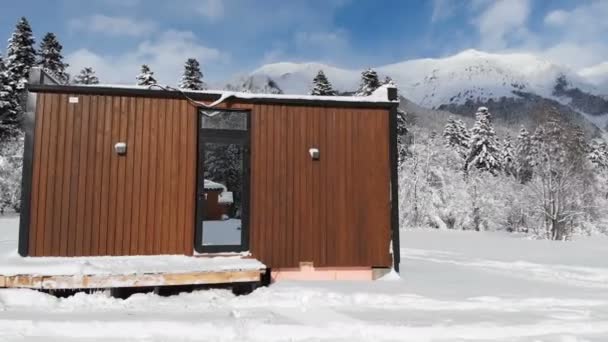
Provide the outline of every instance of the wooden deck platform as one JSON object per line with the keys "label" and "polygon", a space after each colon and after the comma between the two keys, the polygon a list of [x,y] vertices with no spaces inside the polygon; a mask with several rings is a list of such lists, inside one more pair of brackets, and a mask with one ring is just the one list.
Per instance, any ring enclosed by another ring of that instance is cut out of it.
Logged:
{"label": "wooden deck platform", "polygon": [[49,290],[66,289],[118,288],[123,287],[150,287],[163,286],[219,284],[236,283],[259,282],[265,270],[236,270],[234,271],[213,271],[178,273],[152,273],[121,275],[110,275],[106,274],[100,275],[48,275],[44,276],[34,275],[22,275],[0,276],[0,288],[24,288]]}

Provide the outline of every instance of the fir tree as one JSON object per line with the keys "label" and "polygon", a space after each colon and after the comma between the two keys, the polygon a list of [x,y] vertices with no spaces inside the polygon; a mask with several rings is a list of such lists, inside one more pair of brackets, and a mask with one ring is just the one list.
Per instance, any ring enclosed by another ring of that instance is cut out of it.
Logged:
{"label": "fir tree", "polygon": [[605,141],[597,139],[591,142],[588,157],[592,164],[599,168],[604,169],[608,169],[608,146]]}
{"label": "fir tree", "polygon": [[313,80],[313,87],[310,94],[312,95],[331,96],[335,95],[335,91],[334,91],[332,86],[322,70],[319,71]]}
{"label": "fir tree", "polygon": [[92,84],[98,84],[99,80],[95,73],[94,69],[91,67],[86,67],[82,69],[78,75],[74,77],[74,83],[79,84],[91,85]]}
{"label": "fir tree", "polygon": [[398,108],[396,111],[397,118],[396,122],[398,123],[396,128],[397,132],[398,162],[400,166],[404,160],[408,153],[408,149],[406,135],[408,134],[407,123],[407,113],[402,110]]}
{"label": "fir tree", "polygon": [[466,158],[469,148],[469,144],[470,136],[465,124],[462,120],[458,119],[457,120],[452,117],[450,117],[444,129],[443,136],[445,140],[446,146],[450,147],[454,147],[462,156]]}
{"label": "fir tree", "polygon": [[142,86],[148,86],[152,85],[157,84],[157,80],[153,77],[154,73],[150,70],[149,66],[145,64],[144,63],[141,67],[141,71],[139,75],[136,77],[137,81],[137,85]]}
{"label": "fir tree", "polygon": [[529,132],[522,126],[519,134],[517,138],[517,143],[515,149],[515,169],[517,177],[521,183],[526,183],[532,178],[533,172],[532,148],[532,144]]}
{"label": "fir tree", "polygon": [[505,174],[511,176],[515,176],[516,174],[515,152],[511,140],[511,136],[507,135],[504,140],[502,145],[501,154],[501,163],[503,170]]}
{"label": "fir tree", "polygon": [[179,87],[183,89],[199,90],[203,90],[206,88],[202,80],[203,75],[200,69],[200,65],[198,61],[193,58],[189,58],[185,63],[184,69],[184,73],[180,82]]}
{"label": "fir tree", "polygon": [[4,65],[4,61],[0,55],[0,142],[4,142],[9,138],[17,136],[19,123],[17,120],[19,114],[21,110],[16,93],[11,86],[11,81]]}
{"label": "fir tree", "polygon": [[361,77],[361,83],[358,90],[356,91],[355,96],[369,96],[377,89],[381,86],[377,73],[371,68],[362,72]]}
{"label": "fir tree", "polygon": [[469,146],[469,152],[465,164],[465,171],[473,167],[490,172],[495,175],[500,168],[500,155],[494,129],[491,122],[491,115],[486,107],[480,107],[476,114],[476,122],[472,130]]}
{"label": "fir tree", "polygon": [[8,42],[6,59],[5,64],[9,77],[13,83],[11,85],[14,90],[23,90],[27,81],[30,69],[35,63],[36,53],[34,47],[34,40],[31,28],[26,18],[22,17],[17,24],[14,32]]}
{"label": "fir tree", "polygon": [[54,33],[48,32],[43,38],[40,45],[40,49],[38,53],[38,60],[37,64],[52,75],[59,81],[64,84],[68,83],[69,77],[65,70],[69,65],[63,62],[63,57],[61,53],[62,49],[62,45],[58,41]]}

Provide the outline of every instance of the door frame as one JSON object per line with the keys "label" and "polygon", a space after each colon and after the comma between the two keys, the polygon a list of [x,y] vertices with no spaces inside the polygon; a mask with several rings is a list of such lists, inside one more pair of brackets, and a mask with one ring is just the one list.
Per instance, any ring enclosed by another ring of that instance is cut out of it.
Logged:
{"label": "door frame", "polygon": [[[196,208],[195,219],[195,223],[194,250],[198,253],[220,253],[241,252],[249,250],[250,196],[250,180],[251,174],[250,169],[251,133],[251,111],[239,109],[214,109],[215,111],[230,112],[241,112],[246,114],[247,122],[247,130],[217,129],[202,128],[202,114],[203,109],[197,109],[197,144],[196,181],[195,204]],[[203,233],[204,201],[200,199],[204,192],[204,155],[206,143],[214,143],[237,144],[242,146],[243,152],[242,182],[241,225],[241,245],[203,245]]]}

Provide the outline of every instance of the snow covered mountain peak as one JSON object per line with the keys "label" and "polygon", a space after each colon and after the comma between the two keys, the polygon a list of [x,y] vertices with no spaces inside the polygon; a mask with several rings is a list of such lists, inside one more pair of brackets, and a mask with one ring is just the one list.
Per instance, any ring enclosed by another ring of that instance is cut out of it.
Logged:
{"label": "snow covered mountain peak", "polygon": [[[381,77],[390,76],[399,86],[401,93],[423,107],[436,108],[442,105],[465,103],[468,99],[483,101],[515,96],[514,91],[530,92],[548,98],[552,97],[557,78],[564,75],[571,85],[592,93],[594,88],[582,77],[568,68],[548,61],[532,54],[519,53],[497,54],[470,49],[444,58],[429,58],[409,60],[375,68]],[[251,75],[265,75],[274,80],[285,93],[308,93],[311,82],[317,72],[323,70],[334,87],[340,91],[353,91],[358,87],[361,70],[350,70],[319,63],[303,63],[281,62],[265,65],[254,71]]]}

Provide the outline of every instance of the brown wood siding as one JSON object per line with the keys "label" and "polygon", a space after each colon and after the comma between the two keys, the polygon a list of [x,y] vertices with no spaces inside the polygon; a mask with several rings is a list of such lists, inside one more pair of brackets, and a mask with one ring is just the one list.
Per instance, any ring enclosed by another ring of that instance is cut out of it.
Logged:
{"label": "brown wood siding", "polygon": [[[35,256],[192,254],[194,241],[197,144],[196,109],[185,100],[142,97],[78,95],[78,104],[68,104],[69,94],[38,93],[33,164],[29,254]],[[229,107],[251,110],[250,248],[252,255],[271,267],[297,267],[299,263],[312,261],[316,267],[390,266],[390,174],[388,109],[345,108],[299,105],[243,104],[231,103]],[[127,156],[118,156],[112,147],[119,141],[127,141]],[[312,147],[320,148],[321,159],[312,161],[307,150]]]}
{"label": "brown wood siding", "polygon": [[[29,254],[33,256],[67,256],[169,254],[192,254],[194,204],[196,145],[196,112],[194,107],[181,100],[175,100],[87,95],[77,95],[78,103],[68,104],[69,95],[40,93],[37,100],[35,151],[33,159],[31,217],[29,240]],[[114,144],[120,141],[127,141],[127,154],[119,157],[114,151]]]}
{"label": "brown wood siding", "polygon": [[[328,107],[254,105],[252,112],[252,130],[250,248],[252,255],[271,267],[298,267],[300,262],[312,261],[316,267],[390,266],[392,262],[389,252],[390,238],[390,173],[388,111],[384,109],[333,108]],[[321,158],[314,162],[307,151],[312,147],[319,147]]]}

